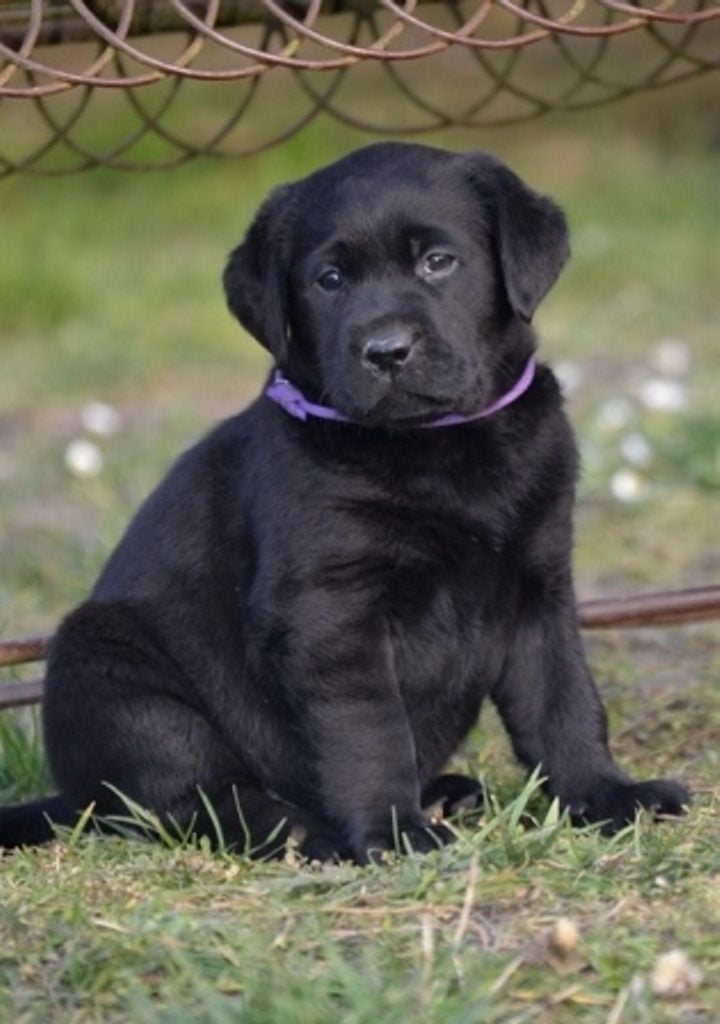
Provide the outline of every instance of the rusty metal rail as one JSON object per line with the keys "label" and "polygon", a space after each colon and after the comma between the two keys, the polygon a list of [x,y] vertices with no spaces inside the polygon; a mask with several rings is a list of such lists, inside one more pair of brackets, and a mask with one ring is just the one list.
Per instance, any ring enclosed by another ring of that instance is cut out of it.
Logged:
{"label": "rusty metal rail", "polygon": [[[720,584],[702,587],[580,602],[578,608],[581,625],[586,629],[661,627],[690,624],[720,618]],[[42,661],[46,658],[51,636],[44,636],[0,642],[0,668]],[[33,704],[42,701],[43,679],[39,679],[0,684],[0,709]]]}
{"label": "rusty metal rail", "polygon": [[[198,154],[237,155],[255,152],[286,139],[321,113],[354,127],[378,133],[410,134],[457,125],[472,128],[525,121],[555,110],[580,110],[617,100],[640,90],[664,87],[720,68],[720,0],[0,0],[0,176],[20,170],[58,174],[103,164],[126,169],[177,165]],[[184,105],[191,88],[194,117]],[[260,106],[263,115],[250,121],[251,109]],[[202,105],[208,89],[213,89],[214,102]],[[87,126],[100,123],[103,131],[87,133]],[[283,92],[266,91],[280,81]]]}
{"label": "rusty metal rail", "polygon": [[0,709],[30,705],[42,702],[44,680],[41,678],[36,679],[0,685]]}
{"label": "rusty metal rail", "polygon": [[583,601],[579,605],[580,624],[586,629],[629,628],[640,627],[661,627],[694,623],[720,618],[720,585],[707,586],[613,598]]}

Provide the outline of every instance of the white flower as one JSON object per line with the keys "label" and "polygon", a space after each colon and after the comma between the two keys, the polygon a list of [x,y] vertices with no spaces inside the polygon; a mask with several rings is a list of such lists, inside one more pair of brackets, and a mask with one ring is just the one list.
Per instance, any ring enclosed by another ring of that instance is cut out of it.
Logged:
{"label": "white flower", "polygon": [[652,451],[650,445],[643,435],[636,433],[631,433],[622,438],[620,445],[620,451],[626,460],[634,465],[641,466],[647,466],[652,460]]}
{"label": "white flower", "polygon": [[569,395],[573,393],[582,382],[583,376],[583,372],[579,365],[566,359],[554,365],[554,372],[561,385],[563,392]]}
{"label": "white flower", "polygon": [[653,410],[665,412],[674,412],[683,409],[687,403],[687,396],[685,387],[676,381],[658,378],[654,378],[644,382],[639,389],[639,397],[646,406]]}
{"label": "white flower", "polygon": [[655,963],[650,976],[650,984],[653,992],[657,995],[664,998],[674,998],[686,995],[700,985],[703,979],[702,971],[691,962],[686,952],[679,949],[674,949],[658,957]]}
{"label": "white flower", "polygon": [[110,436],[118,432],[122,424],[122,417],[118,410],[110,404],[99,401],[93,401],[85,405],[81,411],[80,418],[83,428],[89,432],[101,436]]}
{"label": "white flower", "polygon": [[628,399],[620,397],[610,399],[603,404],[598,413],[596,422],[599,429],[604,433],[614,433],[625,427],[632,421],[634,413],[632,404]]}
{"label": "white flower", "polygon": [[103,457],[99,448],[94,442],[83,439],[76,439],[67,446],[64,455],[65,466],[75,476],[81,478],[88,478],[97,476],[103,468]]}
{"label": "white flower", "polygon": [[610,481],[610,491],[617,500],[624,503],[631,503],[641,500],[646,496],[648,489],[647,483],[644,478],[632,470],[628,469],[621,469],[614,473]]}

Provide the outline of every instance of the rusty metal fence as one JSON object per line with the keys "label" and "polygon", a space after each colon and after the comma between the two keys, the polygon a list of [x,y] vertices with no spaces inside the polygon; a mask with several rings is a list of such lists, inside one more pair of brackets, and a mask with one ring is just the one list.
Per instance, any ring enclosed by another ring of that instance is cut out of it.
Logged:
{"label": "rusty metal fence", "polygon": [[[289,137],[321,113],[374,133],[409,134],[456,125],[470,128],[511,123],[539,117],[550,110],[584,110],[646,89],[663,87],[720,68],[720,0],[284,0],[0,0],[0,176],[19,171],[62,173],[103,165],[129,169],[177,165],[199,154],[251,154]],[[254,107],[262,116],[250,119]]]}

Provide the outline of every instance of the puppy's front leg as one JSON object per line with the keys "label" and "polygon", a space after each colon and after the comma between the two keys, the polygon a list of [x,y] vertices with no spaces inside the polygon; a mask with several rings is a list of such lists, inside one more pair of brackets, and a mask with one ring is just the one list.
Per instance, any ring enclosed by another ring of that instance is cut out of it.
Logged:
{"label": "puppy's front leg", "polygon": [[394,849],[398,838],[405,835],[415,851],[427,851],[450,840],[451,834],[441,826],[430,829],[421,809],[421,792],[412,733],[393,669],[389,641],[369,642],[365,632],[363,649],[326,659],[324,664],[316,657],[312,673],[313,684],[305,693],[305,713],[315,757],[325,814],[343,827],[357,863],[366,863],[373,853]]}
{"label": "puppy's front leg", "polygon": [[539,765],[547,780],[547,790],[569,807],[576,823],[602,821],[610,832],[632,821],[639,807],[646,807],[656,814],[679,815],[689,798],[684,787],[670,779],[635,782],[617,768],[608,749],[605,713],[583,655],[572,592],[570,587],[563,595],[554,595],[520,616],[504,675],[491,694],[508,729],[517,756],[531,768]]}

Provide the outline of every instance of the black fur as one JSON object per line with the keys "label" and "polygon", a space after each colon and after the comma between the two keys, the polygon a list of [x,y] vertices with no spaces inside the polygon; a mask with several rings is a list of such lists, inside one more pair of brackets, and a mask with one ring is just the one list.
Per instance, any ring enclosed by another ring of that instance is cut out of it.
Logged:
{"label": "black fur", "polygon": [[[214,835],[200,791],[211,801],[228,843],[273,854],[293,828],[310,857],[349,856],[362,863],[402,832],[422,851],[451,838],[442,825],[430,826],[423,805],[454,810],[483,800],[477,783],[456,776],[436,777],[476,721],[484,696],[497,704],[520,760],[547,775],[547,788],[582,821],[606,820],[613,829],[632,819],[638,806],[679,814],[688,793],[674,781],[635,783],[616,767],[607,748],[604,713],[582,653],[570,567],[576,451],[555,378],[543,365],[524,397],[491,418],[447,429],[411,429],[446,412],[470,412],[493,400],[517,379],[536,343],[528,322],[568,255],[566,223],[559,209],[486,154],[455,155],[419,146],[380,144],[362,150],[270,196],[226,267],[228,305],[310,399],[333,405],[356,423],[299,422],[262,396],[183,456],[140,510],[86,602],[65,620],[50,650],[44,716],[47,753],[68,815],[94,801],[101,816],[123,808],[106,782],[167,819]],[[0,819],[0,842],[9,846],[46,838],[47,831],[7,810]]]}

